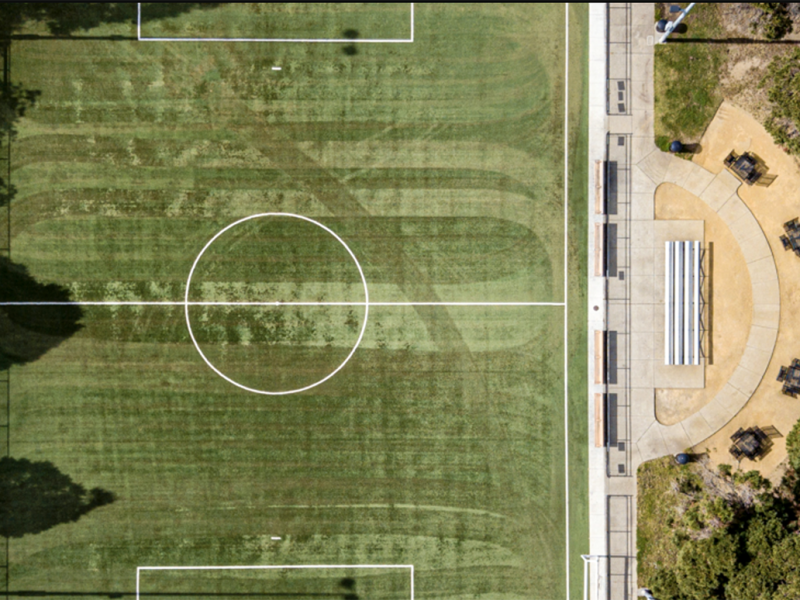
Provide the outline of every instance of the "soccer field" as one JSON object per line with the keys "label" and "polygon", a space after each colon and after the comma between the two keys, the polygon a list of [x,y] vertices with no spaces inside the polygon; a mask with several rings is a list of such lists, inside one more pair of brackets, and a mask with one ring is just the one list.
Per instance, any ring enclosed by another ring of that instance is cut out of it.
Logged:
{"label": "soccer field", "polygon": [[[14,363],[0,374],[8,379],[8,452],[11,457],[50,462],[88,489],[97,486],[114,493],[115,501],[45,531],[8,540],[8,590],[85,594],[232,596],[337,595],[404,600],[410,598],[560,599],[582,597],[582,554],[588,551],[586,323],[586,126],[587,10],[585,5],[246,5],[167,7],[131,4],[129,18],[74,32],[94,39],[48,39],[46,26],[29,23],[30,38],[11,41],[9,81],[41,92],[11,145],[10,182],[17,191],[0,217],[13,268],[50,287],[45,294],[5,293],[1,301],[69,301],[73,306],[0,306],[0,349]],[[138,567],[281,566],[316,568],[143,570]],[[160,40],[160,38],[304,39],[278,42]],[[79,329],[65,333],[63,320],[77,316]]]}

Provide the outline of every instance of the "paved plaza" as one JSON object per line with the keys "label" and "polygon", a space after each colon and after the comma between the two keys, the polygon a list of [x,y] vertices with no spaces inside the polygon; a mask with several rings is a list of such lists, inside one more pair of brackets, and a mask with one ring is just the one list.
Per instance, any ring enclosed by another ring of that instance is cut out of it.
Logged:
{"label": "paved plaza", "polygon": [[[636,595],[636,467],[645,461],[691,449],[725,427],[751,398],[769,367],[778,335],[781,299],[777,272],[771,246],[755,217],[739,195],[740,181],[726,170],[714,173],[696,163],[660,151],[654,145],[653,118],[653,76],[654,38],[652,5],[614,3],[590,7],[590,150],[590,215],[589,238],[590,265],[595,265],[589,283],[590,417],[604,419],[602,427],[590,428],[590,529],[592,597],[616,600]],[[664,366],[665,242],[671,240],[704,240],[704,221],[692,220],[655,220],[655,189],[668,183],[693,196],[721,218],[734,237],[747,265],[753,313],[743,354],[719,392],[699,410],[671,424],[661,424],[656,418],[656,389],[704,388],[705,366]],[[600,411],[593,402],[602,397],[603,407]]]}

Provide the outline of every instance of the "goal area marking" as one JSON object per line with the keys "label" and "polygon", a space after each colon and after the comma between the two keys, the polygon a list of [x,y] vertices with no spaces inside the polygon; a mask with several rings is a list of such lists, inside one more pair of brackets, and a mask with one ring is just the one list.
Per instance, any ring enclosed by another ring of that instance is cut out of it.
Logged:
{"label": "goal area marking", "polygon": [[136,600],[140,600],[140,579],[142,571],[190,571],[213,570],[291,570],[316,569],[408,569],[410,577],[410,600],[414,600],[414,565],[389,565],[385,564],[371,565],[365,565],[242,565],[220,566],[138,566],[136,572]]}
{"label": "goal area marking", "polygon": [[138,41],[178,42],[272,42],[297,43],[414,43],[414,2],[410,3],[410,37],[406,39],[388,39],[312,38],[246,38],[210,37],[142,37],[142,2],[137,2],[137,35]]}

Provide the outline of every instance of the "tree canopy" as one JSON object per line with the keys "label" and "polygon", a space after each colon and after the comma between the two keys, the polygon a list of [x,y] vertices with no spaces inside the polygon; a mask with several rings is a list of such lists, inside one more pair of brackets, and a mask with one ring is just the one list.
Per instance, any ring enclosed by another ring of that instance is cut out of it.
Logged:
{"label": "tree canopy", "polygon": [[[800,511],[800,479],[794,469],[790,469],[781,484],[774,488],[755,471],[744,473],[721,469],[716,474],[702,465],[677,466],[670,457],[643,464],[639,471],[639,583],[644,587],[649,587],[658,600],[787,600],[800,598],[800,529],[797,524]],[[788,438],[800,438],[797,425]]]}

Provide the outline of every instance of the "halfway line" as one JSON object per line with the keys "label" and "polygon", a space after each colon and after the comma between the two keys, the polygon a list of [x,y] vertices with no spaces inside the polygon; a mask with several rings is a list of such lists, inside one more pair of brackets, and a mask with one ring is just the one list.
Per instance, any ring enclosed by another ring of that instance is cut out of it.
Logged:
{"label": "halfway line", "polygon": [[229,301],[192,301],[188,302],[176,301],[37,301],[26,302],[22,301],[12,301],[10,302],[0,302],[0,306],[186,306],[327,306],[453,306],[565,306],[564,302],[368,302],[354,302],[316,301],[312,302],[292,301],[251,302],[243,301],[239,302]]}

